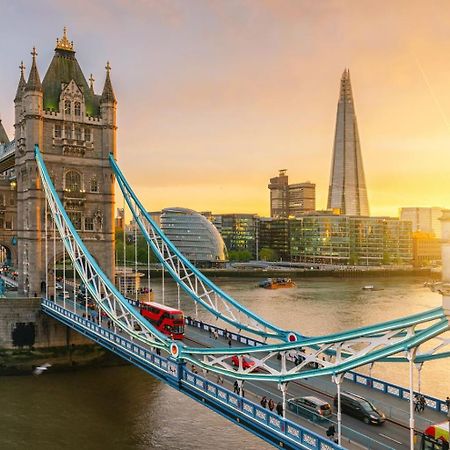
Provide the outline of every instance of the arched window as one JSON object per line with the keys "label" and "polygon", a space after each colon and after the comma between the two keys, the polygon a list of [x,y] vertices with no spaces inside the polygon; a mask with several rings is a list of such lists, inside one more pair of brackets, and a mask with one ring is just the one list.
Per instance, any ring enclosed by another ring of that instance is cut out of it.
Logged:
{"label": "arched window", "polygon": [[90,192],[98,192],[98,182],[96,178],[94,176],[90,181]]}
{"label": "arched window", "polygon": [[71,171],[66,172],[65,179],[65,189],[70,192],[77,192],[81,191],[81,176],[79,172],[73,170],[69,170]]}
{"label": "arched window", "polygon": [[82,132],[81,128],[77,127],[75,129],[75,139],[80,140],[82,140]]}
{"label": "arched window", "polygon": [[81,103],[79,102],[75,102],[74,106],[74,110],[75,116],[80,116],[81,114]]}
{"label": "arched window", "polygon": [[71,101],[69,100],[65,100],[64,105],[64,110],[65,114],[71,114]]}

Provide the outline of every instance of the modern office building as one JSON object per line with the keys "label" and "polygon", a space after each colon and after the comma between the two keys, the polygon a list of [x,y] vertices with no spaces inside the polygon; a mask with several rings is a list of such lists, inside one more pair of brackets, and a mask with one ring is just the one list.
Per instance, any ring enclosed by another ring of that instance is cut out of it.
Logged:
{"label": "modern office building", "polygon": [[226,248],[223,240],[220,234],[213,224],[202,215],[192,210],[184,208],[166,208],[162,210],[161,219],[161,226],[162,230],[178,249],[193,263],[200,266],[210,266],[225,262],[227,258]]}
{"label": "modern office building", "polygon": [[356,216],[369,216],[369,208],[358,129],[351,85],[349,69],[345,69],[341,79],[339,100],[338,102],[332,163],[327,206],[328,210],[339,210],[341,214]]}
{"label": "modern office building", "polygon": [[281,169],[277,177],[271,178],[268,187],[270,191],[270,214],[272,218],[282,218],[295,217],[307,212],[315,210],[315,184],[309,182],[299,183],[289,185],[287,171],[286,169]]}
{"label": "modern office building", "polygon": [[400,209],[400,219],[403,220],[411,221],[412,225],[412,231],[417,232],[434,233],[435,237],[440,238],[441,236],[441,225],[439,219],[442,215],[442,208],[438,207],[405,207]]}
{"label": "modern office building", "polygon": [[266,249],[272,250],[273,254],[272,260],[290,261],[290,250],[289,231],[290,223],[289,219],[260,218],[258,222],[258,247],[257,251],[261,256],[261,250]]}
{"label": "modern office building", "polygon": [[401,221],[397,218],[349,216],[330,214],[311,214],[298,218],[289,220],[289,247],[290,257],[292,261],[300,262],[339,265],[364,266],[401,265],[410,265],[412,261],[412,235],[410,222]]}
{"label": "modern office building", "polygon": [[429,233],[421,231],[412,232],[413,248],[413,265],[416,267],[423,267],[440,265],[442,260],[442,244],[441,239],[437,238],[433,232]]}
{"label": "modern office building", "polygon": [[257,228],[258,216],[255,214],[213,214],[212,217],[213,223],[219,231],[225,243],[228,252],[249,252],[251,259],[256,259],[257,235]]}

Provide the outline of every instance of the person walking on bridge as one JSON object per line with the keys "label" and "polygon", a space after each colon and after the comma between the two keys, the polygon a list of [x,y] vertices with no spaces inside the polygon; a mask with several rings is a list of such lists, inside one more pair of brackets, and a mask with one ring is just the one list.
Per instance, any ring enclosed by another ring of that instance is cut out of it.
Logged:
{"label": "person walking on bridge", "polygon": [[281,402],[278,402],[276,407],[276,411],[279,416],[283,416],[283,406]]}
{"label": "person walking on bridge", "polygon": [[260,402],[261,406],[264,408],[268,407],[267,406],[268,401],[266,396],[263,396]]}
{"label": "person walking on bridge", "polygon": [[274,410],[275,404],[273,400],[271,398],[268,403],[269,410],[272,411]]}

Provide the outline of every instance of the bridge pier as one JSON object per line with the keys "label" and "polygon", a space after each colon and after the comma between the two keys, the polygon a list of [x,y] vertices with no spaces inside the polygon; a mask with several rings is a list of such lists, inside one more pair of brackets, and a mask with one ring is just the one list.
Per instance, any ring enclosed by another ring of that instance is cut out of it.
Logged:
{"label": "bridge pier", "polygon": [[439,289],[443,297],[442,300],[442,305],[446,314],[450,319],[450,210],[442,210],[443,216],[439,219],[441,220],[442,240],[442,287]]}

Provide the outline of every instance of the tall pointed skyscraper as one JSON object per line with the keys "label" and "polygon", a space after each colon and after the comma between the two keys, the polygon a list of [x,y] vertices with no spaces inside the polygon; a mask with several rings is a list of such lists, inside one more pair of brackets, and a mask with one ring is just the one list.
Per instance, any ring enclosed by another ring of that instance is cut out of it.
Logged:
{"label": "tall pointed skyscraper", "polygon": [[338,103],[332,165],[328,197],[328,209],[339,209],[342,214],[368,216],[369,210],[366,186],[356,117],[351,86],[349,69],[346,69],[342,75],[340,87],[340,95]]}

